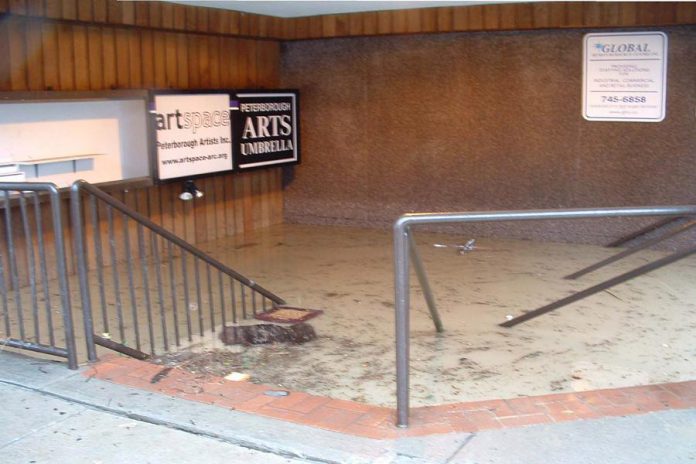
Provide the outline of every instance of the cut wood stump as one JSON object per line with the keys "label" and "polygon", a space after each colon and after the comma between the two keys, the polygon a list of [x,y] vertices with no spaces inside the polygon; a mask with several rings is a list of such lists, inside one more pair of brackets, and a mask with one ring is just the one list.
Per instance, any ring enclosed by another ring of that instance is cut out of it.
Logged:
{"label": "cut wood stump", "polygon": [[306,323],[299,323],[288,326],[284,326],[273,324],[260,324],[244,326],[233,326],[225,327],[220,335],[222,342],[227,345],[251,345],[281,343],[301,344],[316,339],[316,334],[312,326]]}

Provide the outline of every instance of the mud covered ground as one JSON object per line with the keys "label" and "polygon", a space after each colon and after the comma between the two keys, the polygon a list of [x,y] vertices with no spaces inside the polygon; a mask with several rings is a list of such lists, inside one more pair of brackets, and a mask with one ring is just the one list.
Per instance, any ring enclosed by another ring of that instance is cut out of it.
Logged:
{"label": "mud covered ground", "polygon": [[[417,233],[418,244],[445,328],[441,335],[435,332],[416,280],[412,276],[411,339],[411,401],[414,406],[696,379],[696,287],[696,258],[690,258],[510,329],[498,327],[498,323],[667,254],[650,250],[572,282],[562,277],[617,251],[596,246],[505,240],[476,240],[474,249],[460,254],[455,246],[477,237]],[[311,320],[319,338],[303,345],[224,347],[215,336],[198,339],[180,352],[161,360],[198,373],[224,376],[232,372],[249,373],[252,382],[392,407],[395,403],[394,298],[390,232],[349,228],[282,225],[251,237],[209,243],[204,247],[222,261],[285,298],[293,306],[325,310],[324,314]]]}

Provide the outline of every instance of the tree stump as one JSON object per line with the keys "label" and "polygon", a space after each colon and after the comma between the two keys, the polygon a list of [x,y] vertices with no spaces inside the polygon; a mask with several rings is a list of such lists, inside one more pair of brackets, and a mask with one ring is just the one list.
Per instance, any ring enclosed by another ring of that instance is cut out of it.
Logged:
{"label": "tree stump", "polygon": [[299,323],[289,326],[284,326],[273,324],[260,324],[244,326],[233,326],[225,327],[220,335],[221,341],[227,345],[251,345],[281,343],[301,344],[316,339],[316,334],[312,326],[306,323]]}

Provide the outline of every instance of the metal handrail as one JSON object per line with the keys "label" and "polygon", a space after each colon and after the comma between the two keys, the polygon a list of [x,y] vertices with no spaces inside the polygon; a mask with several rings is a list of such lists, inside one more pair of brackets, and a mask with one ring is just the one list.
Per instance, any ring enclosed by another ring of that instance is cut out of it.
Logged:
{"label": "metal handrail", "polygon": [[72,202],[79,201],[79,194],[80,190],[84,190],[92,194],[127,216],[180,247],[219,270],[278,304],[285,304],[285,300],[259,285],[233,269],[208,255],[192,245],[166,229],[158,225],[145,216],[133,210],[123,203],[83,180],[78,180],[72,184],[71,191],[76,194],[70,198]]}
{"label": "metal handrail", "polygon": [[[3,259],[0,255],[0,289],[2,293],[3,310],[5,314],[7,337],[0,344],[67,358],[69,369],[78,369],[78,363],[65,255],[65,243],[59,191],[57,186],[52,183],[0,182],[0,190],[4,198],[3,204],[6,233],[11,283],[17,295],[15,303],[20,323],[20,339],[10,338],[9,329],[7,291],[2,263]],[[13,198],[17,203],[25,237],[30,242],[32,233],[29,225],[25,195],[29,193],[33,196],[38,254],[38,270],[34,263],[34,257],[31,243],[27,243],[29,262],[29,278],[34,306],[34,324],[38,325],[37,284],[37,274],[39,274],[44,292],[48,291],[48,278],[46,272],[48,266],[55,266],[59,288],[61,313],[65,340],[65,347],[56,346],[48,296],[44,296],[47,304],[46,315],[50,340],[48,344],[40,343],[38,327],[35,327],[35,341],[28,340],[21,325],[23,314],[18,277],[18,265],[16,261],[11,223],[13,219],[11,214],[12,202],[9,192],[17,192]],[[39,198],[40,194],[48,194],[51,212],[50,220],[53,236],[53,247],[55,254],[55,263],[49,264],[45,251]]]}
{"label": "metal handrail", "polygon": [[[88,281],[82,219],[82,209],[81,198],[82,192],[86,192],[157,235],[186,251],[218,271],[237,281],[254,292],[259,294],[278,305],[285,304],[285,300],[249,279],[228,266],[213,258],[179,237],[155,223],[143,215],[133,210],[123,203],[83,180],[78,180],[71,185],[71,209],[73,225],[73,232],[76,245],[76,251],[83,307],[85,334],[89,361],[96,361],[96,352],[93,326],[94,327]],[[140,249],[140,254],[144,255],[144,250]],[[142,239],[138,244],[142,247]]]}
{"label": "metal handrail", "polygon": [[575,272],[565,277],[565,279],[572,280],[576,279],[629,256],[676,236],[696,227],[696,220],[691,220],[672,229],[663,234],[643,242],[635,246],[626,249],[618,253]]}
{"label": "metal handrail", "polygon": [[678,216],[676,217],[668,217],[648,225],[619,238],[606,245],[606,247],[613,248],[618,247],[637,239],[641,237],[682,219],[684,219]]}
{"label": "metal handrail", "polygon": [[656,206],[588,209],[542,210],[467,212],[429,213],[415,213],[402,215],[393,225],[394,243],[395,309],[396,366],[397,382],[397,426],[408,427],[409,405],[409,273],[409,258],[410,226],[433,224],[484,222],[518,221],[599,218],[653,216],[696,216],[696,206],[687,205],[685,206]]}

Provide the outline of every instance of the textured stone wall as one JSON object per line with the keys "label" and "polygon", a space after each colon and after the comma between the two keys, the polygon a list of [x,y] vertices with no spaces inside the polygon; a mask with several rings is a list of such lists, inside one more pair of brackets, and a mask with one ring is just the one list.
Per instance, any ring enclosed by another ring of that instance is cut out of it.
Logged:
{"label": "textured stone wall", "polygon": [[[286,221],[385,227],[403,212],[554,208],[696,203],[696,27],[662,28],[669,36],[667,116],[662,123],[588,122],[581,117],[583,31],[492,32],[304,41],[283,44],[281,76],[284,87],[300,88],[302,116],[302,164],[286,174]],[[591,222],[466,226],[466,233],[600,243],[641,225],[645,221],[608,220]]]}

